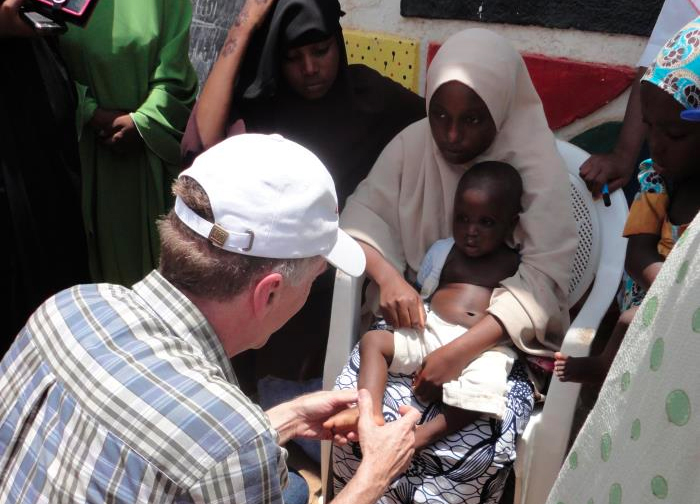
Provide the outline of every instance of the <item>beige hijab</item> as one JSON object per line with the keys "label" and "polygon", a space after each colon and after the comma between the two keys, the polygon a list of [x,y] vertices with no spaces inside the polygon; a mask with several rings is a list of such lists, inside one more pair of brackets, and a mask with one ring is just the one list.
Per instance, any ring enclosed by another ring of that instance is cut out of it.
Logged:
{"label": "beige hijab", "polygon": [[340,224],[350,235],[371,245],[400,271],[415,272],[429,247],[437,240],[451,235],[454,191],[461,175],[475,163],[484,160],[497,160],[511,163],[519,172],[524,183],[523,211],[512,241],[521,248],[522,262],[516,275],[503,281],[502,286],[494,291],[489,311],[501,321],[517,346],[531,354],[548,355],[560,346],[562,336],[568,326],[567,292],[572,261],[577,243],[577,232],[570,205],[568,176],[563,162],[556,149],[553,135],[548,127],[541,103],[520,55],[505,39],[485,29],[468,29],[454,35],[445,42],[436,55],[427,73],[427,104],[440,85],[450,81],[458,81],[472,88],[485,102],[495,122],[498,132],[492,145],[481,155],[465,165],[452,165],[445,161],[432,138],[428,118],[407,127],[388,144],[367,177],[348,200]]}

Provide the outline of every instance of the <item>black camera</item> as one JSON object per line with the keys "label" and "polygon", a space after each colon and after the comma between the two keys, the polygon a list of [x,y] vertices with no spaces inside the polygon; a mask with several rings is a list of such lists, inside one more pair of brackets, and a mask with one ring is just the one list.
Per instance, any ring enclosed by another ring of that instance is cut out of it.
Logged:
{"label": "black camera", "polygon": [[70,23],[82,26],[86,24],[98,0],[28,0],[23,6],[20,12],[22,18],[32,26],[35,31],[46,34],[54,34],[66,32],[66,23]]}

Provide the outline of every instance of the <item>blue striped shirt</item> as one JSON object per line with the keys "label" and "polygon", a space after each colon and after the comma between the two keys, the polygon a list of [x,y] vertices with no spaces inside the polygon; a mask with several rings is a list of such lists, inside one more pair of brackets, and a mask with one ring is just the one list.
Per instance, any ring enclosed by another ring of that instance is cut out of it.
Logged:
{"label": "blue striped shirt", "polygon": [[192,302],[155,271],[131,289],[109,284],[83,285],[66,290],[49,299],[33,314],[0,364],[0,502],[6,503],[191,503],[282,503],[281,487],[286,481],[285,451],[276,444],[277,437],[264,413],[241,392],[224,350],[208,322]]}

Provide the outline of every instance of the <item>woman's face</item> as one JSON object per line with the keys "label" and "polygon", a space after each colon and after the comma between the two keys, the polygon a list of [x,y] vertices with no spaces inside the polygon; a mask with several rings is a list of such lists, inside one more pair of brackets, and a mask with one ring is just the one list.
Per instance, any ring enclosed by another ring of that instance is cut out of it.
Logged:
{"label": "woman's face", "polygon": [[497,133],[495,124],[484,101],[468,86],[456,81],[450,81],[440,86],[433,95],[429,105],[428,116],[433,137],[444,158],[451,164],[462,164],[470,161],[485,151],[492,143]]}
{"label": "woman's face", "polygon": [[315,100],[323,97],[331,88],[338,74],[339,56],[339,50],[335,36],[332,36],[326,40],[286,50],[283,54],[282,67],[282,73],[287,83],[295,93],[308,100]]}
{"label": "woman's face", "polygon": [[645,81],[641,84],[640,93],[643,122],[649,127],[647,135],[651,156],[655,169],[660,175],[680,180],[696,174],[698,170],[697,164],[700,157],[700,123],[686,121],[680,118],[680,114],[685,108],[665,91],[649,82]]}

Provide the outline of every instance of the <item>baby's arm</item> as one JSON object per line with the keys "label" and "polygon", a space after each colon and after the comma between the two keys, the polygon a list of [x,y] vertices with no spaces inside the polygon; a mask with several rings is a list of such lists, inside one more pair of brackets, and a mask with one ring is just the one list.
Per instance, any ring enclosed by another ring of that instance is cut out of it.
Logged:
{"label": "baby's arm", "polygon": [[460,337],[430,353],[425,359],[414,381],[415,394],[422,400],[436,401],[442,399],[442,384],[457,378],[465,367],[477,356],[490,348],[499,344],[508,337],[504,327],[495,316],[488,314]]}
{"label": "baby's arm", "polygon": [[629,236],[625,262],[625,268],[629,275],[641,286],[646,290],[652,284],[663,264],[664,259],[658,252],[659,236],[654,234],[639,234]]}

